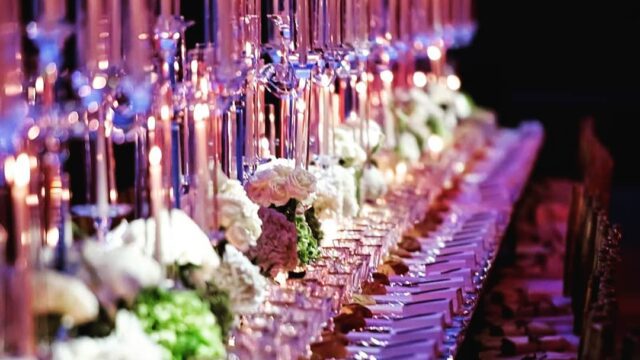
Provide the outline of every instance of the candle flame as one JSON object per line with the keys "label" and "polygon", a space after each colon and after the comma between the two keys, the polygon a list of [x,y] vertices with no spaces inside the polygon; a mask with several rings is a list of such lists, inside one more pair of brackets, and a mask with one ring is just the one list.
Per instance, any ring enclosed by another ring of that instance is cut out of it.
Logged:
{"label": "candle flame", "polygon": [[422,87],[426,86],[427,82],[427,77],[425,73],[420,71],[418,71],[413,74],[413,82],[416,87]]}
{"label": "candle flame", "polygon": [[150,165],[159,165],[162,159],[162,153],[159,147],[157,146],[153,146],[150,151],[149,154],[149,161]]}
{"label": "candle flame", "polygon": [[198,122],[200,121],[204,121],[206,119],[210,116],[209,108],[207,104],[201,103],[199,103],[195,105],[194,110],[194,120]]}
{"label": "candle flame", "polygon": [[386,84],[390,84],[393,81],[394,77],[393,72],[390,70],[385,70],[380,73],[380,77],[382,81]]}
{"label": "candle flame", "polygon": [[446,80],[448,88],[454,91],[456,91],[460,89],[461,85],[461,81],[459,77],[453,74],[448,76]]}
{"label": "candle flame", "polygon": [[5,178],[7,182],[15,184],[16,186],[23,187],[29,183],[30,179],[30,160],[28,155],[22,152],[17,158],[9,157],[5,161],[4,168],[5,166]]}
{"label": "candle flame", "polygon": [[442,55],[442,52],[440,48],[436,46],[432,45],[427,48],[427,56],[428,56],[430,60],[436,61],[441,59]]}

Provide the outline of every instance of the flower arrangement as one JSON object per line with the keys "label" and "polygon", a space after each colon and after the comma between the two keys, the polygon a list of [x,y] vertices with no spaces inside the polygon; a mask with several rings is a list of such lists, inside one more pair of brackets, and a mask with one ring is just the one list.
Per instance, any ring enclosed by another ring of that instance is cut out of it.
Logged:
{"label": "flower arrangement", "polygon": [[224,174],[220,173],[219,177],[220,181],[217,197],[220,211],[219,215],[220,225],[225,234],[225,238],[229,243],[242,252],[246,252],[252,247],[256,246],[259,237],[261,233],[262,221],[258,215],[258,211],[260,207],[250,200],[243,186],[238,180],[234,180],[227,178]]}
{"label": "flower arrangement", "polygon": [[[144,357],[139,351],[131,350],[132,356],[125,355],[118,348],[127,349],[133,345],[129,340],[121,338],[123,333],[139,342],[141,347],[153,358],[172,359],[225,358],[224,338],[228,335],[237,315],[253,312],[266,297],[266,280],[255,265],[244,255],[241,248],[250,249],[260,234],[261,221],[257,213],[258,207],[251,204],[240,184],[226,179],[221,185],[221,196],[237,204],[221,215],[227,238],[214,247],[205,233],[183,211],[175,209],[160,214],[161,245],[157,246],[155,219],[140,219],[129,223],[125,221],[108,234],[108,242],[102,243],[86,240],[82,250],[83,266],[77,277],[45,273],[41,276],[47,283],[48,292],[36,304],[39,315],[58,314],[76,326],[68,332],[76,339],[56,343],[54,358],[67,359],[85,358],[130,359]],[[237,237],[228,233],[236,226],[246,231]],[[174,280],[180,279],[182,284],[164,278],[164,273],[186,276],[173,276]],[[117,354],[114,358],[104,354]],[[99,306],[105,311],[98,311]]]}
{"label": "flower arrangement", "polygon": [[[306,265],[317,259],[319,255],[319,245],[323,235],[313,207],[317,187],[316,178],[311,172],[301,168],[291,166],[287,161],[278,160],[260,168],[248,182],[245,187],[249,198],[262,207],[258,213],[264,225],[262,234],[258,240],[256,251],[252,252],[254,259],[264,273],[274,276],[277,271],[290,271],[298,265]],[[294,248],[292,241],[294,234],[296,239]],[[285,217],[280,217],[276,213]]]}
{"label": "flower arrangement", "polygon": [[455,91],[440,83],[433,83],[428,86],[426,91],[421,88],[414,87],[407,93],[398,93],[395,100],[393,112],[398,123],[399,139],[396,151],[400,158],[411,163],[417,162],[423,153],[432,150],[429,144],[433,142],[432,137],[438,137],[445,143],[452,141],[453,131],[460,120],[468,118],[472,113],[474,106],[467,96],[459,91]]}

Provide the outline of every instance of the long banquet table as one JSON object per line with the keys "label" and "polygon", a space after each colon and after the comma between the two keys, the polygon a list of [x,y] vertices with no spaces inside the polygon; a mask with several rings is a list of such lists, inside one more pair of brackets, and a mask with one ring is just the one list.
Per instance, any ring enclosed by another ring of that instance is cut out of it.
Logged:
{"label": "long banquet table", "polygon": [[[436,159],[430,159],[411,169],[403,180],[391,189],[384,201],[364,207],[360,218],[347,224],[341,224],[336,232],[327,235],[322,248],[322,262],[307,268],[303,278],[270,285],[268,299],[257,314],[243,318],[232,337],[230,347],[231,356],[239,358],[294,359],[311,356],[309,344],[330,346],[335,323],[330,318],[342,312],[340,306],[351,303],[361,303],[373,313],[364,320],[366,324],[346,333],[348,357],[360,359],[411,359],[453,358],[462,339],[510,219],[513,208],[527,182],[543,139],[543,129],[537,122],[527,122],[515,129],[495,129],[483,145],[464,140],[465,148],[449,149]],[[361,285],[369,280],[374,272],[383,271],[406,233],[419,242],[419,248],[401,260],[409,269],[403,275],[387,271],[388,283],[381,292],[365,294]],[[459,187],[442,213],[443,222],[432,231],[422,231],[417,227],[442,193],[454,186]]]}

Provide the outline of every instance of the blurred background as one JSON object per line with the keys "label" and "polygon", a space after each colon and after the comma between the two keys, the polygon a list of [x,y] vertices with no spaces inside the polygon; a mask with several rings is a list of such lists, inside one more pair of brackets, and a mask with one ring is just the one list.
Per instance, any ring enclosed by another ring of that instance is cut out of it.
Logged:
{"label": "blurred background", "polygon": [[622,261],[619,281],[621,318],[627,328],[640,325],[640,223],[640,173],[638,169],[640,153],[640,53],[635,47],[639,45],[640,6],[639,2],[594,2],[477,0],[479,27],[475,40],[470,47],[453,52],[450,56],[456,61],[463,87],[479,105],[496,110],[502,125],[515,125],[523,119],[538,119],[544,124],[547,138],[535,173],[535,177],[564,177],[578,179],[580,175],[578,157],[578,131],[580,121],[589,115],[595,119],[598,135],[611,152],[615,162],[611,212],[612,219],[623,226]]}

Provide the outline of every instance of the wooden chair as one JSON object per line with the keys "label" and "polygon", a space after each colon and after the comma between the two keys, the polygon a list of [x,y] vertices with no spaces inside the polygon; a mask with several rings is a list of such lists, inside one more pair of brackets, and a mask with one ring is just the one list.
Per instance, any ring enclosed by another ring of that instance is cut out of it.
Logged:
{"label": "wooden chair", "polygon": [[583,178],[587,193],[597,198],[601,205],[605,210],[609,209],[611,187],[613,172],[614,162],[609,152],[596,136],[595,131],[595,121],[591,118],[587,118],[582,122],[580,132],[580,161],[583,174]]}

